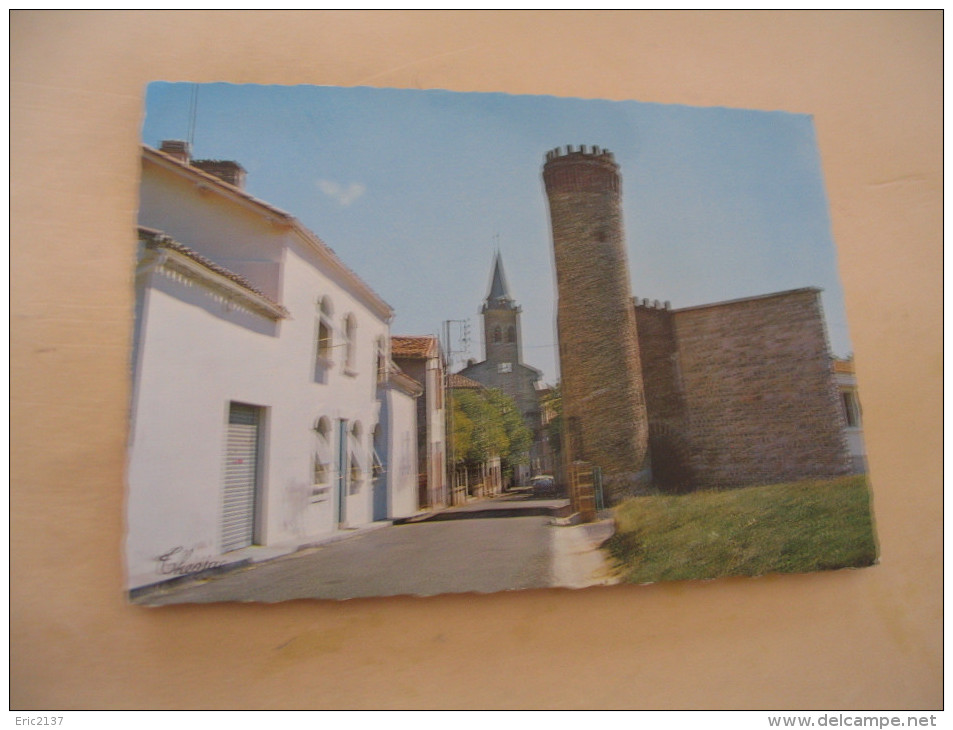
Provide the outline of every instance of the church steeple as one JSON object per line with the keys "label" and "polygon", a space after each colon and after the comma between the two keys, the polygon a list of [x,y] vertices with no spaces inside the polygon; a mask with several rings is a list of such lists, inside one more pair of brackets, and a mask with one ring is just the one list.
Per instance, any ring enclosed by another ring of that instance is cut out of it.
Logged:
{"label": "church steeple", "polygon": [[522,361],[521,352],[521,338],[519,316],[521,309],[510,296],[503,268],[501,255],[498,251],[495,255],[489,291],[481,309],[483,317],[486,360],[502,367],[506,371]]}
{"label": "church steeple", "polygon": [[510,296],[503,269],[501,256],[498,251],[495,256],[490,288],[483,307],[484,311],[487,309],[512,309],[516,306]]}

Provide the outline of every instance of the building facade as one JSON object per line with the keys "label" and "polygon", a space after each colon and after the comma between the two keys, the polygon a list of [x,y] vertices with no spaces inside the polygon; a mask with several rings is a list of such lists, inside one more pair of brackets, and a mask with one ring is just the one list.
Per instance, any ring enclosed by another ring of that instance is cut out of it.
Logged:
{"label": "building facade", "polygon": [[394,336],[391,340],[391,352],[394,364],[423,387],[423,394],[417,401],[418,502],[419,508],[436,508],[450,504],[447,481],[445,386],[445,371],[439,340],[434,336]]}
{"label": "building facade", "polygon": [[[374,495],[389,484],[373,477],[380,466],[374,450],[382,412],[380,393],[388,375],[391,308],[314,235],[289,214],[251,196],[241,186],[243,174],[226,181],[191,162],[186,144],[143,149],[138,251],[128,483],[127,538],[128,586],[133,589],[211,567],[258,558],[270,549],[288,549],[375,520],[375,503],[385,505],[388,516],[412,512],[416,502],[397,494]],[[391,400],[389,433],[416,430],[413,407]]]}
{"label": "building facade", "polygon": [[378,399],[381,405],[379,420],[373,436],[374,460],[374,520],[387,520],[411,515],[418,511],[419,503],[417,491],[418,476],[417,413],[418,404],[425,392],[422,385],[402,372],[394,363],[382,357],[381,366],[388,369],[378,377]]}
{"label": "building facade", "polygon": [[541,371],[523,363],[520,317],[521,309],[510,294],[503,268],[501,256],[497,253],[494,260],[489,290],[480,311],[483,323],[484,360],[480,362],[470,361],[460,374],[489,388],[498,389],[514,400],[524,422],[533,434],[533,445],[524,465],[517,466],[514,478],[517,483],[526,483],[533,472],[538,473],[548,468],[542,461],[545,453],[542,447],[543,436],[538,386],[541,376]]}
{"label": "building facade", "polygon": [[836,382],[838,387],[845,425],[845,436],[852,465],[852,470],[856,473],[863,473],[867,471],[866,450],[863,434],[863,426],[861,405],[858,390],[853,357],[844,359],[835,359],[833,363]]}

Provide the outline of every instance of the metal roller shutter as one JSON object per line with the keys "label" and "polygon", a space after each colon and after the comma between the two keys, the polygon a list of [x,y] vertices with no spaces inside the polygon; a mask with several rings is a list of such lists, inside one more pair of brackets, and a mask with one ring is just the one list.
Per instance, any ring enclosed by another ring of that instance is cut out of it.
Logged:
{"label": "metal roller shutter", "polygon": [[232,403],[230,407],[224,476],[224,502],[222,526],[222,551],[227,552],[252,545],[254,534],[258,448],[259,408]]}

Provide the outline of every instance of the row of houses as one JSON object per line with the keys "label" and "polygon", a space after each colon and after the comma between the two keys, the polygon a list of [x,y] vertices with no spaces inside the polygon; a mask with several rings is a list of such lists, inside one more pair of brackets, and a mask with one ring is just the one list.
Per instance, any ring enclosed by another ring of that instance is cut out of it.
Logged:
{"label": "row of houses", "polygon": [[126,543],[128,589],[135,590],[202,570],[278,554],[375,521],[403,517],[448,503],[445,453],[444,366],[436,336],[394,337],[389,329],[395,312],[318,237],[291,215],[247,193],[244,188],[245,171],[235,161],[193,160],[186,142],[164,142],[159,150],[143,146],[137,263]]}

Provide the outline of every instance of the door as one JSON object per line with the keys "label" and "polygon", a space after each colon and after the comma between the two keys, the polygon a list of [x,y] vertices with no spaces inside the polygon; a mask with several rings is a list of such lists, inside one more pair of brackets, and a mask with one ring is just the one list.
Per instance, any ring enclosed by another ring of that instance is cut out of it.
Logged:
{"label": "door", "polygon": [[224,499],[222,523],[222,551],[227,552],[249,546],[254,543],[254,535],[259,474],[258,466],[260,417],[261,408],[231,402],[229,410],[224,478]]}
{"label": "door", "polygon": [[[387,468],[380,455],[386,453],[382,427],[378,424],[373,433],[373,451],[372,474],[373,504],[373,517],[375,521],[387,519],[389,511],[387,481],[388,481]],[[382,417],[386,416],[385,412]]]}

